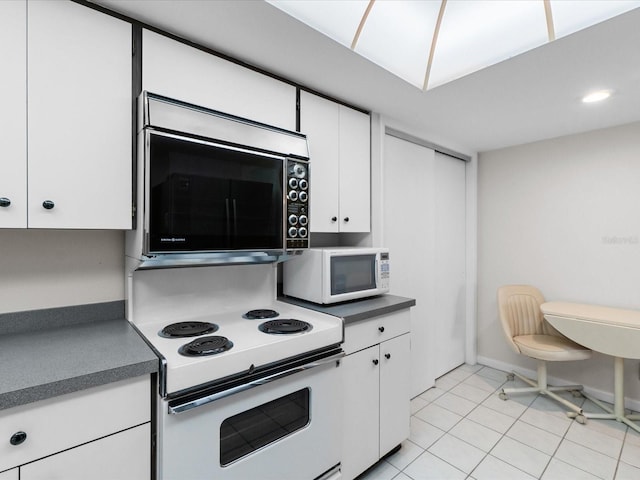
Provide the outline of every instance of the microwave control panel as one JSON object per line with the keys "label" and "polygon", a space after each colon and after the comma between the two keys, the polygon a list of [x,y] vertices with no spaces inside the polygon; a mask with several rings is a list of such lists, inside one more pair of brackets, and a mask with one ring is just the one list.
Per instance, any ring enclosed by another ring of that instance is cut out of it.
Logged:
{"label": "microwave control panel", "polygon": [[380,283],[379,287],[388,289],[389,287],[390,272],[389,253],[387,252],[381,252],[380,255],[379,275],[380,275],[379,281]]}
{"label": "microwave control panel", "polygon": [[300,160],[287,159],[286,180],[286,216],[285,220],[286,224],[286,249],[290,250],[305,249],[309,247],[309,162]]}

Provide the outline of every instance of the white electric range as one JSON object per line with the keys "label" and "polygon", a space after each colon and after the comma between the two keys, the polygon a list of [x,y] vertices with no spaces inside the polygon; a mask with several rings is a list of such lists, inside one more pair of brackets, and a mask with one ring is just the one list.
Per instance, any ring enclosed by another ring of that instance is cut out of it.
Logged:
{"label": "white electric range", "polygon": [[128,314],[130,320],[162,359],[158,401],[157,477],[164,480],[265,478],[270,479],[340,479],[342,388],[341,348],[343,329],[342,319],[276,300],[276,270],[273,264],[136,271],[129,276]]}

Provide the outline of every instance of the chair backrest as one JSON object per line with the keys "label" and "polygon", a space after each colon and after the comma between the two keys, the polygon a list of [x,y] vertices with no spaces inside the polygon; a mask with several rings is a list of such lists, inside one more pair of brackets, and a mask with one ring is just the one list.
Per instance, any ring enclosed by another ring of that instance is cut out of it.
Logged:
{"label": "chair backrest", "polygon": [[536,287],[525,285],[507,285],[499,288],[497,293],[499,314],[503,330],[509,344],[519,354],[520,350],[513,340],[514,336],[539,334],[558,335],[557,331],[546,322],[539,306],[545,302],[544,296]]}

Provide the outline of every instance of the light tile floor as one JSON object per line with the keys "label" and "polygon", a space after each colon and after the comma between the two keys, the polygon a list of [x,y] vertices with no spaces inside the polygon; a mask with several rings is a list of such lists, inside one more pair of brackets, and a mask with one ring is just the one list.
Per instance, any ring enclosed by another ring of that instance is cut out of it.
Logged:
{"label": "light tile floor", "polygon": [[[411,401],[411,435],[398,452],[380,462],[360,476],[358,480],[517,480],[521,479],[564,480],[640,480],[640,434],[617,421],[589,419],[584,425],[568,418],[562,406],[544,396],[531,394],[513,396],[507,401],[499,400],[498,393],[503,386],[525,386],[518,380],[507,382],[505,372],[482,366],[462,365],[437,380],[435,386]],[[575,399],[567,392],[565,397],[575,403],[581,403],[586,412],[603,412],[597,406],[582,398]]]}

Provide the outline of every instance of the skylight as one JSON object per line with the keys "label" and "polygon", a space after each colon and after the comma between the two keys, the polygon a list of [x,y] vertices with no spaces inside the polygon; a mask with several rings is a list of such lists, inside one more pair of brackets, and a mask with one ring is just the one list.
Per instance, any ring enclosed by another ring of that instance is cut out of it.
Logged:
{"label": "skylight", "polygon": [[267,2],[389,71],[420,89],[427,90],[451,81],[633,9],[640,7],[640,0],[267,0]]}

